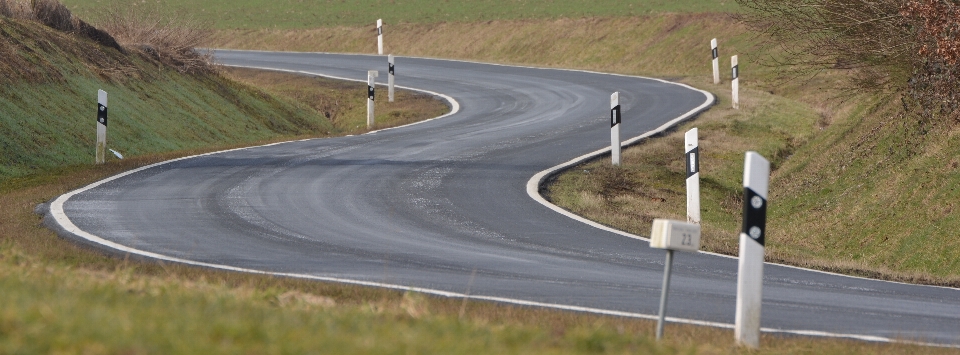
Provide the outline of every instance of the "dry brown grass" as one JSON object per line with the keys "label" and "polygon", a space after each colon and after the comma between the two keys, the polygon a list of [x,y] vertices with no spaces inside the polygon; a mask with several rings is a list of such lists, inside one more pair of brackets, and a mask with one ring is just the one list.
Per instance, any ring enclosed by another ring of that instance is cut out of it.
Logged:
{"label": "dry brown grass", "polygon": [[0,0],[0,15],[10,18],[36,20],[34,13],[29,1],[23,0]]}
{"label": "dry brown grass", "polygon": [[[669,77],[690,75],[702,71],[704,59],[709,56],[678,56],[677,53],[708,53],[710,37],[718,33],[734,35],[725,39],[721,53],[726,60],[732,54],[745,52],[748,48],[746,28],[725,14],[665,14],[649,17],[597,18],[567,18],[552,20],[497,20],[491,21],[425,24],[399,23],[391,26],[389,33],[384,35],[384,52],[399,55],[419,56],[475,60],[492,62],[534,64],[540,66],[576,68],[635,74],[652,74]],[[224,48],[368,53],[376,53],[376,40],[368,27],[338,27],[298,30],[220,30],[211,38],[211,45]]]}
{"label": "dry brown grass", "polygon": [[80,62],[93,74],[109,80],[120,80],[140,77],[133,59],[118,51],[108,50],[99,46],[90,46],[87,41],[78,39],[75,35],[52,30],[36,21],[6,18],[0,18],[0,54],[4,58],[0,63],[0,79],[8,83],[40,83],[61,82],[66,75],[73,75],[72,71],[62,69]]}
{"label": "dry brown grass", "polygon": [[57,0],[0,0],[0,13],[7,17],[16,19],[36,21],[60,32],[71,33],[90,39],[104,46],[112,48],[122,52],[123,50],[110,34],[94,27],[73,15],[68,8]]}
{"label": "dry brown grass", "polygon": [[[366,132],[366,83],[343,81],[279,72],[238,68],[225,68],[221,71],[226,76],[243,83],[277,95],[289,98],[320,113],[334,124],[335,130],[332,134],[356,134]],[[442,115],[450,111],[445,103],[431,96],[407,90],[396,90],[395,102],[388,102],[386,93],[376,95],[376,125],[372,128],[381,129],[403,125]]]}
{"label": "dry brown grass", "polygon": [[[89,39],[102,45],[124,53],[126,49],[133,49],[154,60],[159,64],[171,67],[182,73],[205,73],[213,70],[211,54],[194,50],[203,45],[211,33],[207,24],[192,19],[189,15],[175,16],[165,15],[156,8],[145,5],[135,6],[116,6],[103,10],[97,19],[100,29],[73,15],[68,8],[57,0],[0,0],[0,14],[13,19],[35,21],[55,30]],[[96,69],[114,71],[124,68],[105,67]],[[91,52],[99,52],[95,47]],[[128,75],[132,73],[121,70]]]}
{"label": "dry brown grass", "polygon": [[143,4],[131,6],[115,6],[105,9],[96,20],[97,24],[124,45],[139,50],[167,66],[172,66],[182,73],[198,73],[212,70],[210,53],[196,51],[205,43],[212,32],[209,24],[195,19],[188,14],[173,16],[161,12],[158,7]]}

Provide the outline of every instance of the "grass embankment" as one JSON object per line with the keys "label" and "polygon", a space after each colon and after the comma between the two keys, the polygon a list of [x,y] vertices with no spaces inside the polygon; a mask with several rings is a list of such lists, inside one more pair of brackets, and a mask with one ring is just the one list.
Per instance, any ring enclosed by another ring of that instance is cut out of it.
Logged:
{"label": "grass embankment", "polygon": [[0,182],[63,167],[92,164],[96,130],[95,113],[97,89],[109,92],[109,111],[108,146],[129,156],[220,145],[247,144],[280,136],[303,135],[329,129],[330,123],[315,113],[299,109],[290,103],[226,79],[214,73],[183,75],[142,55],[121,53],[113,49],[101,47],[90,41],[55,31],[32,21],[16,21],[0,18],[1,39],[4,52],[3,84],[0,88],[0,116],[4,122],[0,129],[4,144],[0,148]]}
{"label": "grass embankment", "polygon": [[[540,19],[555,19],[575,17],[632,17],[652,14],[681,12],[714,13],[737,11],[738,7],[735,1],[671,0],[637,1],[613,0],[561,0],[543,1],[531,0],[459,1],[439,2],[430,0],[378,1],[320,1],[306,2],[298,0],[208,0],[201,2],[186,0],[169,0],[163,2],[161,10],[168,13],[188,13],[210,23],[218,30],[235,29],[255,30],[264,29],[307,29],[338,26],[363,26],[369,33],[378,18],[382,18],[388,28],[387,33],[393,32],[390,26],[405,23],[456,23],[495,20]],[[99,0],[95,2],[80,0],[64,0],[71,10],[88,18],[95,18],[104,8],[118,5],[149,7],[156,5],[146,3],[132,3],[122,0]]]}
{"label": "grass embankment", "polygon": [[[174,265],[128,262],[80,249],[37,225],[37,217],[30,212],[35,204],[82,185],[134,167],[200,150],[166,154],[149,154],[99,167],[75,166],[41,176],[32,175],[7,184],[0,198],[5,212],[0,225],[0,286],[0,302],[6,305],[0,312],[0,352],[137,353],[253,352],[264,353],[326,351],[342,353],[484,353],[701,353],[850,354],[953,353],[953,351],[910,346],[764,335],[761,351],[745,351],[733,345],[731,331],[711,328],[668,325],[664,343],[652,342],[653,322],[428,297],[385,290],[221,272]],[[699,86],[708,86],[700,61],[676,53],[695,53],[706,58],[708,36],[728,33],[722,55],[748,50],[746,36],[738,25],[717,15],[669,16],[661,19],[592,19],[537,21],[495,21],[489,24],[468,24],[462,28],[480,33],[461,33],[452,23],[415,27],[419,31],[404,35],[414,48],[403,55],[449,55],[461,58],[614,71],[675,76]],[[789,109],[783,120],[800,115],[804,120],[786,122],[804,127],[811,121],[824,125],[834,120],[830,110],[813,107],[759,90],[747,73],[760,71],[743,58],[745,111],[716,113],[735,122],[715,122],[726,130],[713,136],[726,138],[734,151],[754,145],[735,139],[751,131],[782,132],[790,129],[766,124],[759,115]],[[283,45],[271,48],[371,52],[369,27],[363,27],[272,33],[254,30],[246,46],[263,45],[283,37]],[[477,48],[451,47],[439,29],[453,35],[476,35]],[[806,133],[785,132],[770,141],[772,152],[785,142],[802,142]],[[623,39],[623,30],[651,39],[637,43]],[[627,46],[610,52],[604,41],[613,41]],[[651,36],[669,37],[677,41],[675,45]],[[723,168],[736,176],[735,163]],[[738,151],[727,160],[743,159]],[[613,28],[624,23],[633,27]]]}
{"label": "grass embankment", "polygon": [[[0,88],[0,109],[4,123],[0,128],[4,140],[0,150],[0,185],[10,180],[64,167],[90,164],[93,160],[92,142],[96,141],[95,104],[97,88],[109,92],[108,147],[130,156],[221,146],[246,145],[279,138],[337,135],[365,131],[365,85],[361,83],[343,83],[288,74],[227,70],[230,77],[268,89],[264,91],[233,81],[216,72],[187,75],[153,61],[147,56],[121,53],[113,49],[92,47],[93,43],[50,30],[38,23],[0,19],[3,35],[5,85]],[[378,100],[377,128],[390,127],[440,115],[447,110],[444,104],[427,96],[399,90],[396,103],[387,103],[385,96]]]}
{"label": "grass embankment", "polygon": [[[447,23],[400,23],[385,36],[385,51],[400,55],[441,57],[667,77],[715,92],[720,99],[716,108],[693,123],[681,127],[658,143],[629,151],[622,171],[607,173],[595,170],[600,164],[570,170],[582,177],[565,176],[550,192],[557,203],[580,214],[641,235],[647,234],[651,217],[683,217],[682,131],[694,126],[701,128],[703,160],[705,249],[730,254],[736,253],[743,151],[757,150],[773,161],[768,260],[839,272],[901,281],[960,286],[960,247],[949,231],[960,228],[960,219],[951,213],[957,201],[954,151],[958,144],[950,127],[927,127],[898,117],[898,99],[847,91],[845,72],[827,72],[815,78],[784,81],[773,68],[755,64],[777,50],[765,47],[740,24],[725,14],[663,14],[651,17],[575,18]],[[219,47],[346,52],[375,52],[375,41],[366,27],[339,27],[296,30],[222,30],[214,37]],[[743,110],[730,110],[728,82],[715,87],[709,79],[708,41],[719,36],[722,72],[728,77],[729,55],[739,54]]]}

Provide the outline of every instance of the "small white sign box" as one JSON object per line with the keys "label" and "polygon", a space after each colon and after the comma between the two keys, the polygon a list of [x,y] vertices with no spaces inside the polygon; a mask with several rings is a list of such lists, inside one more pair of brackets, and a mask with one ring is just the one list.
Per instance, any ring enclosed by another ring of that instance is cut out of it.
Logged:
{"label": "small white sign box", "polygon": [[700,225],[696,224],[672,220],[660,219],[654,219],[653,224],[650,242],[650,247],[655,248],[681,251],[698,252],[700,244]]}
{"label": "small white sign box", "polygon": [[664,266],[664,276],[661,297],[659,316],[656,331],[656,340],[662,339],[666,314],[668,292],[672,267],[673,254],[674,250],[694,252],[698,252],[700,241],[700,225],[692,223],[671,220],[659,219],[654,219],[652,229],[650,243],[651,248],[666,249],[666,260]]}

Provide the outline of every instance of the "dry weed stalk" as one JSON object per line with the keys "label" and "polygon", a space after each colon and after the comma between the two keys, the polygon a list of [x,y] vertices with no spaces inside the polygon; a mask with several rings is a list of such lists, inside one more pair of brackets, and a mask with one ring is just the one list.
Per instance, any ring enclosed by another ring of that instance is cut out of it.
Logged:
{"label": "dry weed stalk", "polygon": [[137,48],[164,64],[174,67],[181,72],[198,73],[212,70],[210,54],[198,52],[196,48],[201,46],[211,34],[210,26],[185,16],[174,17],[165,15],[157,8],[144,5],[125,7],[115,7],[107,9],[98,20],[101,27],[115,37],[120,43]]}

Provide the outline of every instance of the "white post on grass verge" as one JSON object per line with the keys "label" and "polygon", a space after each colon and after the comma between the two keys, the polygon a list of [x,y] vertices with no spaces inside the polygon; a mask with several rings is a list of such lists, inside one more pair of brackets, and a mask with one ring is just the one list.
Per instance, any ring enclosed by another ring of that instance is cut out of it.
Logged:
{"label": "white post on grass verge", "polygon": [[610,100],[611,108],[611,147],[612,163],[615,167],[620,165],[621,147],[620,133],[621,113],[621,107],[619,101],[619,92],[614,92],[611,96]]}
{"label": "white post on grass verge", "polygon": [[700,161],[700,157],[698,145],[698,129],[694,128],[685,133],[685,149],[686,173],[687,207],[687,222],[696,224],[700,224],[701,217],[700,204],[700,177],[699,173]]}
{"label": "white post on grass verge", "polygon": [[394,57],[391,53],[388,57],[388,102],[394,102],[394,86],[395,68],[395,64]]}
{"label": "white post on grass verge", "polygon": [[98,101],[97,124],[97,134],[96,153],[95,164],[102,164],[105,162],[106,140],[106,131],[108,122],[107,107],[107,98],[108,96],[106,92],[102,90],[98,90]]}
{"label": "white post on grass verge", "polygon": [[753,348],[759,348],[762,296],[764,251],[766,228],[766,214],[770,165],[768,161],[756,152],[749,151],[745,158],[743,208],[743,224],[739,239],[740,244],[735,322],[735,338],[737,343]]}
{"label": "white post on grass verge", "polygon": [[732,104],[734,109],[739,109],[739,79],[738,58],[736,55],[731,57],[732,79]]}
{"label": "white post on grass verge", "polygon": [[659,341],[662,337],[666,314],[667,300],[672,266],[673,256],[673,252],[677,250],[681,251],[698,252],[700,243],[700,226],[696,224],[660,219],[654,219],[652,229],[650,243],[650,248],[666,249],[666,256],[658,322],[656,332],[656,337]]}
{"label": "white post on grass verge", "polygon": [[368,73],[368,91],[367,114],[367,125],[368,129],[373,127],[375,122],[374,117],[374,110],[375,88],[376,83],[374,78],[378,77],[378,70],[369,70]]}
{"label": "white post on grass verge", "polygon": [[383,36],[382,19],[378,19],[377,22],[377,35],[378,49],[378,53],[379,55],[383,55]]}
{"label": "white post on grass verge", "polygon": [[712,60],[713,74],[714,84],[720,84],[719,58],[717,39],[715,38],[711,40],[711,48]]}

